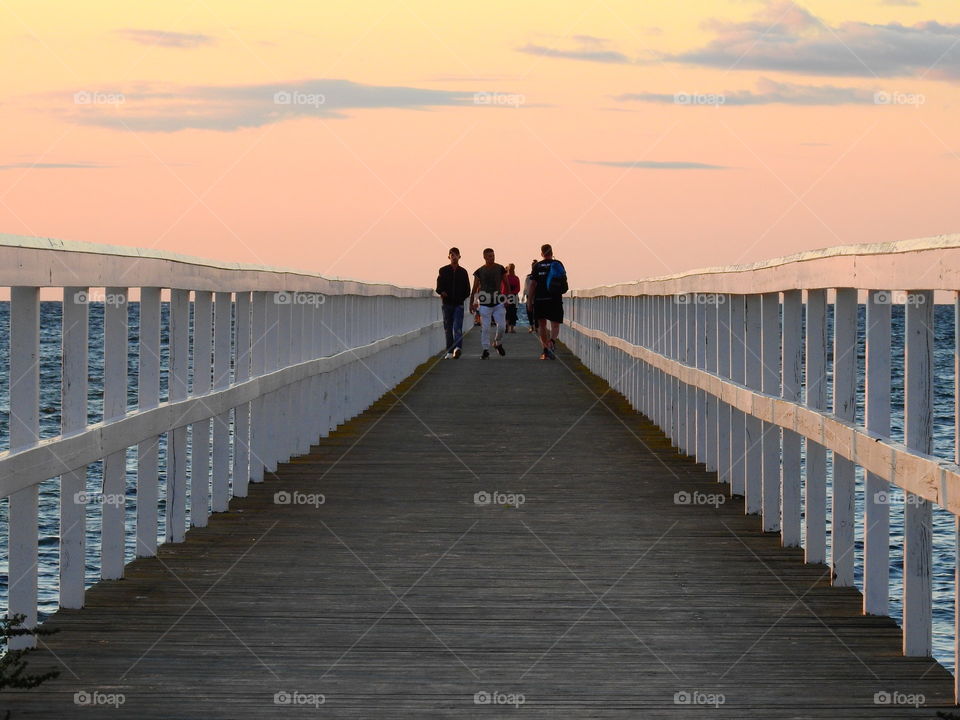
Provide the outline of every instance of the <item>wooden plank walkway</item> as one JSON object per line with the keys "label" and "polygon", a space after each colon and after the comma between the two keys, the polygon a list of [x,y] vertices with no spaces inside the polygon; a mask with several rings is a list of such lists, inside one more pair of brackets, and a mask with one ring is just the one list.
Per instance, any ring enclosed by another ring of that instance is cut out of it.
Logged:
{"label": "wooden plank walkway", "polygon": [[[900,658],[900,634],[891,619],[861,617],[856,591],[830,588],[826,567],[803,566],[801,551],[780,549],[778,536],[760,533],[758,518],[743,516],[742,500],[716,506],[676,504],[675,492],[715,494],[720,488],[703,469],[671,449],[661,433],[565,352],[557,362],[538,361],[533,339],[524,333],[506,337],[507,357],[480,361],[474,333],[463,360],[427,364],[389,396],[261,485],[179,545],[163,547],[159,557],[133,562],[124,581],[103,583],[90,590],[85,610],[58,612],[47,624],[61,629],[33,659],[35,667],[58,666],[63,675],[34,691],[3,694],[14,718],[268,718],[310,714],[341,718],[492,717],[518,711],[528,718],[931,718],[952,701],[950,674],[931,660]],[[923,694],[920,709],[875,704],[875,693]],[[524,502],[476,504],[477,493],[522,493]],[[277,492],[298,493],[300,501],[322,492],[325,503],[275,504]],[[103,705],[119,692],[122,706]]]}

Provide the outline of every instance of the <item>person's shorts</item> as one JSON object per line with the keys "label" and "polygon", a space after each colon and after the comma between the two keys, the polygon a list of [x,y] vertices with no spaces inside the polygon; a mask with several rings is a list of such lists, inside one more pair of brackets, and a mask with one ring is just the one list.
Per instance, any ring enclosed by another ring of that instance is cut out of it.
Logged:
{"label": "person's shorts", "polygon": [[537,321],[546,320],[562,323],[564,318],[564,314],[562,301],[562,297],[539,298],[535,299],[534,312]]}

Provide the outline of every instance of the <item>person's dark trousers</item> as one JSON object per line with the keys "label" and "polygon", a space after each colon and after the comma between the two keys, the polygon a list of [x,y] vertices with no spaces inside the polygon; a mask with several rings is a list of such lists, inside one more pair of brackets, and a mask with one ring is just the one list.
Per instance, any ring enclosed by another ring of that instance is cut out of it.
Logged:
{"label": "person's dark trousers", "polygon": [[464,308],[463,304],[456,305],[448,304],[442,305],[444,327],[446,338],[446,344],[447,352],[451,352],[456,348],[462,348],[462,338],[463,334],[462,330],[464,313]]}

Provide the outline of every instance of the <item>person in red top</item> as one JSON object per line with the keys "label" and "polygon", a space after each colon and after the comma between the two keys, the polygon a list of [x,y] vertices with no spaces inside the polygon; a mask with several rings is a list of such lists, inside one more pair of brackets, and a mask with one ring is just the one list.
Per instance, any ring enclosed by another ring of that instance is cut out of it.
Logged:
{"label": "person in red top", "polygon": [[506,297],[506,333],[515,333],[518,316],[518,300],[521,286],[519,277],[515,274],[515,265],[511,263],[507,265],[507,274],[504,280],[504,293]]}

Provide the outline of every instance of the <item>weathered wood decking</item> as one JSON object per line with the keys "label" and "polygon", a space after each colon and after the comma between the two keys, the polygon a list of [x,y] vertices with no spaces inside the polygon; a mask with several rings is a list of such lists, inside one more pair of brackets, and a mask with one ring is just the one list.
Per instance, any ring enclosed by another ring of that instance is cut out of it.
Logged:
{"label": "weathered wood decking", "polygon": [[[477,334],[470,334],[464,359],[426,365],[395,392],[252,491],[181,544],[164,546],[158,558],[133,562],[123,582],[102,583],[89,592],[85,610],[59,612],[47,624],[63,629],[33,659],[34,666],[56,665],[63,675],[35,691],[1,696],[15,718],[257,718],[299,716],[365,718],[505,716],[576,718],[931,718],[952,700],[950,675],[932,660],[900,658],[900,633],[890,619],[861,617],[857,592],[830,587],[827,568],[803,565],[801,551],[780,549],[778,535],[760,533],[758,518],[744,516],[740,499],[718,506],[676,504],[675,492],[720,493],[711,475],[670,448],[660,432],[566,353],[556,362],[539,361],[529,335],[506,336],[507,357],[479,361]],[[923,694],[927,706],[918,710],[874,704],[875,693]],[[523,493],[520,507],[475,504],[476,492]],[[123,693],[123,706],[76,706],[78,693]],[[323,493],[323,504],[274,504],[275,492]],[[276,704],[277,693],[298,693],[295,703],[325,702],[320,708]],[[722,694],[720,707],[676,703],[688,697],[704,700]],[[487,706],[475,702],[476,693],[502,694]],[[522,708],[496,705],[523,697]]]}

